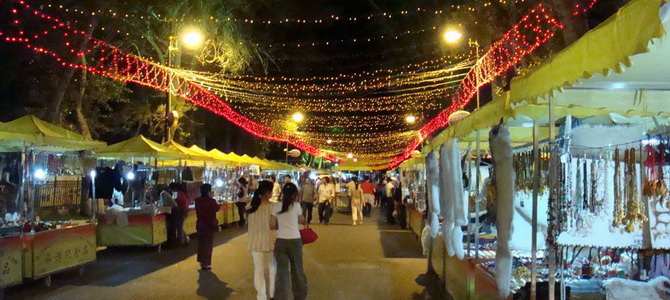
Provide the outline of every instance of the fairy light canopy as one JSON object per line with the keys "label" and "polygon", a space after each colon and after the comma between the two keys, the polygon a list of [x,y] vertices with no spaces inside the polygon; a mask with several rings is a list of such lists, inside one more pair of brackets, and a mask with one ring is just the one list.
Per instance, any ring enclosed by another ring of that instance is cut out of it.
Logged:
{"label": "fairy light canopy", "polygon": [[[557,21],[557,12],[541,4],[531,10],[512,28],[482,54],[475,54],[473,49],[443,50],[436,56],[434,52],[424,50],[420,56],[412,45],[428,40],[428,47],[439,48],[444,38],[455,39],[455,35],[443,36],[442,27],[435,24],[412,28],[383,28],[382,33],[365,35],[355,32],[323,38],[307,36],[287,41],[253,42],[259,49],[290,48],[293,52],[291,58],[282,57],[282,61],[290,63],[294,59],[303,59],[309,63],[316,56],[301,54],[302,48],[320,49],[333,56],[324,58],[328,64],[339,64],[331,48],[376,46],[380,54],[388,50],[420,58],[413,61],[400,61],[392,67],[357,67],[355,72],[302,72],[294,70],[285,75],[275,72],[269,75],[237,74],[168,67],[149,58],[131,54],[133,49],[124,49],[85,33],[86,25],[75,16],[92,14],[121,19],[136,18],[165,21],[160,15],[148,16],[112,10],[89,11],[60,5],[32,6],[29,0],[0,0],[0,10],[12,17],[0,19],[0,37],[5,43],[19,45],[52,59],[63,67],[85,69],[92,73],[118,80],[140,84],[161,91],[170,92],[183,99],[217,114],[258,137],[291,144],[307,153],[335,161],[355,158],[359,163],[375,168],[393,167],[411,156],[412,152],[431,134],[447,125],[449,115],[466,107],[478,89],[489,83],[550,39],[564,25]],[[211,17],[197,20],[175,19],[166,21],[256,24],[281,30],[284,26],[348,26],[378,26],[395,18],[405,20],[433,15],[437,20],[447,9],[414,7],[393,12],[378,12],[353,16],[335,15],[313,17],[267,18],[263,19]],[[207,33],[190,31],[183,42],[190,48],[202,48],[198,55],[215,55],[220,51],[207,42]],[[133,35],[121,28],[112,28],[120,34]],[[360,53],[348,51],[351,60]],[[465,6],[453,6],[448,9],[469,9]],[[356,61],[369,60],[362,54]],[[345,65],[349,62],[343,56],[341,64]],[[86,63],[81,63],[81,57],[85,57]]]}

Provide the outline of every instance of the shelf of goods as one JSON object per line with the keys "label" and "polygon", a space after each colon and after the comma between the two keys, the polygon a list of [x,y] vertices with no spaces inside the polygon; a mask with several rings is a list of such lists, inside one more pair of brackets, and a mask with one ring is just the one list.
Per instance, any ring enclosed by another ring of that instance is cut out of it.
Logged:
{"label": "shelf of goods", "polygon": [[96,260],[96,229],[94,224],[82,224],[72,226],[38,232],[31,234],[24,234],[22,239],[23,257],[23,264],[24,278],[35,279],[46,277],[54,273],[64,270],[80,266]]}
{"label": "shelf of goods", "polygon": [[[501,299],[499,294],[497,285],[494,276],[480,264],[486,259],[468,259],[460,260],[455,257],[451,257],[446,253],[445,240],[440,234],[433,242],[431,263],[433,268],[445,282],[447,289],[454,299],[479,299],[483,300],[494,299]],[[512,299],[512,295],[503,299]],[[492,257],[496,256],[493,253]]]}
{"label": "shelf of goods", "polygon": [[166,214],[158,214],[154,215],[148,214],[128,215],[128,224],[120,224],[117,222],[108,223],[104,215],[98,217],[98,224],[96,233],[97,239],[98,246],[154,246],[159,245],[167,241]]}
{"label": "shelf of goods", "polygon": [[423,213],[415,208],[411,205],[407,205],[407,214],[408,222],[409,226],[412,231],[417,237],[421,237],[421,234],[424,226]]}

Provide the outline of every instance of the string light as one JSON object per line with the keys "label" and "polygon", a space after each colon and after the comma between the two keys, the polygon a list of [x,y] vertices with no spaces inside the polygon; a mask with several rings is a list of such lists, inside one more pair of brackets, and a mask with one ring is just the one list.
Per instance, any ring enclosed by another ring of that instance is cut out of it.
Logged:
{"label": "string light", "polygon": [[[564,25],[557,20],[557,12],[541,3],[526,15],[498,41],[494,43],[468,74],[461,83],[461,89],[452,99],[452,104],[448,109],[443,111],[436,117],[424,125],[419,131],[419,137],[412,142],[405,150],[402,155],[394,159],[389,166],[391,169],[411,157],[411,153],[431,134],[448,124],[448,117],[452,113],[461,109],[472,99],[478,89],[494,80],[494,78],[516,64],[555,35],[555,31],[563,29]],[[589,9],[580,9],[578,4],[573,11],[577,13],[586,13]],[[588,7],[590,9],[594,6],[597,0],[591,0]]]}
{"label": "string light", "polygon": [[[47,27],[32,26],[23,28],[22,24],[34,21],[17,18],[6,20],[8,31],[0,31],[0,38],[9,43],[20,43],[37,53],[49,56],[64,67],[85,69],[95,74],[150,87],[160,91],[172,91],[178,96],[222,116],[256,136],[280,142],[288,142],[300,149],[316,156],[342,162],[342,153],[353,156],[351,149],[356,149],[356,158],[372,166],[395,166],[408,157],[430,135],[447,124],[448,115],[466,105],[480,87],[490,82],[550,39],[563,25],[558,22],[554,11],[540,4],[524,17],[483,55],[471,69],[472,62],[465,60],[458,69],[444,70],[431,69],[435,65],[425,64],[418,69],[400,70],[382,70],[376,73],[374,78],[366,78],[365,73],[343,74],[319,82],[322,78],[265,78],[254,80],[248,76],[233,77],[171,69],[125,52],[113,46],[87,36],[84,31],[75,30],[66,22],[32,9],[23,1],[9,0],[4,2],[18,3],[22,11],[11,11],[15,15],[50,22]],[[451,97],[451,105],[417,130],[399,128],[404,114],[394,113],[414,110],[419,106],[423,113],[419,117],[421,122],[426,112],[444,109],[437,101]],[[310,112],[310,120],[297,127],[291,127],[275,116],[297,110]],[[346,115],[336,116],[333,112],[365,112],[388,111],[396,118],[373,117],[368,125]],[[578,7],[574,11],[582,14],[597,2],[592,0],[586,8]],[[85,56],[92,61],[87,65],[79,64],[77,57]],[[76,35],[84,36],[90,44],[83,48]],[[334,150],[321,149],[312,145],[327,145]],[[321,116],[317,114],[313,117],[314,112],[332,113]],[[335,131],[339,125],[347,131]]]}
{"label": "string light", "polygon": [[[206,18],[174,18],[166,17],[162,13],[142,15],[144,14],[125,13],[109,9],[99,9],[94,11],[90,11],[79,8],[69,8],[62,5],[52,4],[48,4],[47,8],[58,9],[67,12],[73,12],[81,15],[102,16],[119,19],[154,19],[166,22],[177,22],[200,23],[204,22],[219,23],[232,23],[252,25],[271,25],[275,26],[292,25],[308,25],[310,26],[337,23],[359,23],[377,21],[387,21],[394,18],[403,17],[419,16],[423,17],[428,16],[435,16],[438,18],[445,14],[460,10],[465,11],[475,11],[474,6],[462,5],[451,5],[438,9],[419,7],[395,11],[391,11],[379,12],[371,14],[355,15],[351,16],[331,14],[313,18],[303,18],[281,17],[273,19],[241,18],[232,17],[220,18],[213,16]],[[483,7],[487,7],[491,5],[493,1],[483,3]],[[526,0],[518,0],[513,3],[520,3]],[[495,1],[503,4],[510,1]]]}
{"label": "string light", "polygon": [[[53,58],[64,67],[84,69],[91,73],[121,81],[137,83],[164,92],[173,92],[178,96],[228,119],[232,123],[258,137],[274,141],[291,143],[296,147],[318,157],[339,161],[336,157],[322,153],[321,149],[307,143],[287,133],[277,133],[270,128],[255,122],[233,110],[228,104],[205,89],[181,77],[172,70],[168,68],[127,53],[115,47],[86,35],[85,31],[80,31],[73,28],[65,22],[34,9],[24,1],[9,0],[0,3],[0,8],[5,3],[16,3],[23,16],[37,22],[44,21],[51,23],[47,30],[42,31],[33,27],[20,28],[12,25],[10,31],[1,31],[0,36],[4,36],[4,41],[12,43],[23,43],[27,48],[39,53]],[[85,47],[75,48],[73,36],[82,36],[89,44]],[[60,47],[47,48],[49,41],[57,38],[63,43]],[[79,64],[77,58],[85,55],[92,60],[87,65]],[[13,25],[20,25],[19,19],[13,19]],[[13,14],[18,15],[20,11],[16,10]]]}

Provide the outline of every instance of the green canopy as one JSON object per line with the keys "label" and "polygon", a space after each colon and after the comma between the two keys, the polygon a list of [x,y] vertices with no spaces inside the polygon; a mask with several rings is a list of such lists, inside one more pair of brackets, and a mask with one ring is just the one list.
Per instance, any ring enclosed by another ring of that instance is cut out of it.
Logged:
{"label": "green canopy", "polygon": [[80,134],[41,120],[33,115],[27,115],[6,123],[0,123],[0,150],[7,151],[22,151],[24,146],[28,146],[37,150],[43,151],[58,152],[87,150],[104,147],[106,143],[89,139]]}

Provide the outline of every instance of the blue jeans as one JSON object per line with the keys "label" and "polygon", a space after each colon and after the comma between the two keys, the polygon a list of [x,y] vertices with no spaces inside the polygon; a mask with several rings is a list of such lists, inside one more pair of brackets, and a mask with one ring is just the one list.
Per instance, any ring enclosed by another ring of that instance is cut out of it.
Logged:
{"label": "blue jeans", "polygon": [[302,243],[301,239],[281,239],[277,238],[275,244],[275,248],[274,252],[277,264],[277,271],[275,287],[275,299],[280,300],[288,300],[289,288],[292,288],[294,299],[299,300],[304,300],[307,296],[307,279],[304,273],[302,263]]}

